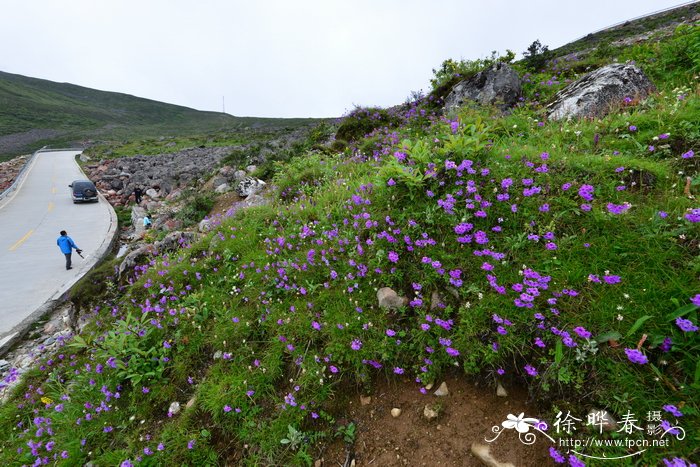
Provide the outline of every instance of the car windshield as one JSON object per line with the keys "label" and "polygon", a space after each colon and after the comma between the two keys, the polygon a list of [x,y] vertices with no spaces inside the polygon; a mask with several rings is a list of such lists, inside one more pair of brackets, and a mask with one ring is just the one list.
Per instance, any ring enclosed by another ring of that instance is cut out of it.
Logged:
{"label": "car windshield", "polygon": [[73,185],[73,189],[79,191],[87,189],[94,189],[94,185],[90,182],[74,182]]}

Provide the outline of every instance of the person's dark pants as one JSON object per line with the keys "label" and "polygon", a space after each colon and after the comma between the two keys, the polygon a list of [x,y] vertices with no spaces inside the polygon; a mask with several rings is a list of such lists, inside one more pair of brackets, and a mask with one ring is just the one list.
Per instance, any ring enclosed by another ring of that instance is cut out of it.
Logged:
{"label": "person's dark pants", "polygon": [[65,253],[66,261],[66,270],[71,269],[71,257],[72,253],[67,253],[66,255]]}

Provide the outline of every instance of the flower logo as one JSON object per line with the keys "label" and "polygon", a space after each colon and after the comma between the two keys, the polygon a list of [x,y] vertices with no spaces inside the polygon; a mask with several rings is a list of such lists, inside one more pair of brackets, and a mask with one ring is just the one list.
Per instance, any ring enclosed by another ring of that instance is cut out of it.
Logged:
{"label": "flower logo", "polygon": [[511,414],[507,415],[507,420],[503,421],[501,425],[507,429],[511,429],[515,428],[519,433],[527,433],[531,427],[535,427],[539,422],[539,420],[534,418],[526,418],[524,413],[520,413],[517,417]]}

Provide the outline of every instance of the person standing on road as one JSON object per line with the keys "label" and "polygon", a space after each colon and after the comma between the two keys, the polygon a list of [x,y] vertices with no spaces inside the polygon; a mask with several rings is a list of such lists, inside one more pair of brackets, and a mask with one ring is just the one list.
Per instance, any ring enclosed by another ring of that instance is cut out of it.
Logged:
{"label": "person standing on road", "polygon": [[72,269],[71,263],[72,249],[75,249],[78,254],[80,255],[82,251],[67,234],[66,230],[62,230],[58,239],[57,240],[57,244],[62,252],[65,256],[66,260],[66,270]]}
{"label": "person standing on road", "polygon": [[140,187],[136,187],[134,190],[134,195],[136,204],[140,204],[141,202],[143,192],[142,191]]}

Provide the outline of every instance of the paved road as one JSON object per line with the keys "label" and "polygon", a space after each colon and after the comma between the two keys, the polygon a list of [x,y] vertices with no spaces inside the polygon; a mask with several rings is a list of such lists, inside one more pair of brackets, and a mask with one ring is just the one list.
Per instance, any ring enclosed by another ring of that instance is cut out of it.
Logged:
{"label": "paved road", "polygon": [[[38,152],[15,191],[0,201],[0,346],[14,335],[20,327],[27,325],[25,319],[50,299],[56,299],[92,267],[109,243],[116,229],[116,221],[113,210],[103,198],[97,203],[73,204],[68,186],[73,180],[86,178],[74,160],[79,151]],[[65,270],[65,258],[55,243],[61,229],[65,230],[83,252],[84,260],[73,252],[73,270]]]}

